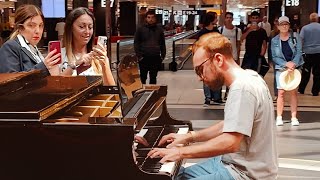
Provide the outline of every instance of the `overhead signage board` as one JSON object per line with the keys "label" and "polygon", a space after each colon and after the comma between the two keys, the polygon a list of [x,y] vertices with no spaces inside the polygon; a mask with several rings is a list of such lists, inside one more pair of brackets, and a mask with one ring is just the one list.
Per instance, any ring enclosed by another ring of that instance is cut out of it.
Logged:
{"label": "overhead signage board", "polygon": [[199,15],[200,14],[199,10],[178,10],[180,11],[174,10],[173,13],[173,15]]}

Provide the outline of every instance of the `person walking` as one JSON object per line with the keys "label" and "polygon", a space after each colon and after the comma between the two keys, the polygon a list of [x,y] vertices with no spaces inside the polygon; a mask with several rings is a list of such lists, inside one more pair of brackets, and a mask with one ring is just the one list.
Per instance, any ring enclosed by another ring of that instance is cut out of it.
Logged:
{"label": "person walking", "polygon": [[138,28],[135,34],[134,39],[134,49],[137,56],[139,60],[140,76],[142,84],[146,84],[147,77],[149,72],[149,84],[157,84],[157,76],[158,72],[161,68],[162,62],[166,55],[166,51],[165,38],[164,33],[162,27],[158,26],[156,16],[154,11],[147,11],[145,19],[146,23],[142,26]]}
{"label": "person walking", "polygon": [[302,77],[301,82],[299,86],[298,91],[301,95],[305,93],[305,89],[309,81],[311,72],[312,70],[313,78],[313,82],[312,89],[311,91],[313,96],[317,96],[319,95],[320,87],[320,25],[318,22],[318,17],[319,17],[317,13],[311,13],[310,16],[310,24],[306,25],[307,26],[302,27],[301,31],[300,36],[302,40],[302,47],[303,51],[305,54],[305,63],[302,68]]}

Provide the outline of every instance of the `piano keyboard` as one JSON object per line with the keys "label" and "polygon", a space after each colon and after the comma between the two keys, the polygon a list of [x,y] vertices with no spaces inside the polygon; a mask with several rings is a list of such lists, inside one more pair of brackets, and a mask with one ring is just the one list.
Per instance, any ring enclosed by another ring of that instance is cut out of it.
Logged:
{"label": "piano keyboard", "polygon": [[154,158],[152,159],[147,157],[148,152],[153,148],[156,147],[161,138],[165,135],[171,133],[184,134],[188,133],[189,129],[187,126],[179,127],[172,127],[174,126],[164,127],[165,128],[158,126],[160,127],[151,127],[144,129],[143,129],[136,135],[144,137],[147,140],[150,145],[149,147],[145,147],[141,145],[136,146],[138,147],[136,151],[138,153],[137,162],[138,160],[137,165],[143,170],[150,173],[157,173],[161,172],[166,173],[173,175],[176,170],[177,166],[177,162],[168,162],[163,164],[159,162],[162,158]]}

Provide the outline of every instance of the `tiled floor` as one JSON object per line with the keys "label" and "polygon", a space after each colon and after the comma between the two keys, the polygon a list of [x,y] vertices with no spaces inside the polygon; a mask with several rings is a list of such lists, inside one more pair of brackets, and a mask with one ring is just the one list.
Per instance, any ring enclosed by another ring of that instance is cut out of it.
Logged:
{"label": "tiled floor", "polygon": [[[311,81],[306,91],[307,94],[298,96],[299,100],[298,117],[301,122],[299,127],[292,127],[290,123],[286,123],[281,127],[277,127],[277,141],[279,153],[279,179],[283,180],[296,179],[320,179],[320,96],[316,97],[311,96],[310,87]],[[168,85],[168,90],[167,101],[170,114],[177,119],[187,119],[192,120],[193,125],[196,130],[207,127],[223,119],[223,105],[212,105],[206,108],[202,106],[204,98],[203,97],[202,84],[197,78],[193,70],[182,70],[175,72],[165,71],[159,72],[158,83]],[[272,93],[273,93],[273,73],[271,70],[265,78]],[[289,119],[290,109],[288,106],[288,102],[286,102],[285,115],[284,114],[285,119]],[[197,162],[202,160],[187,160],[187,165]]]}

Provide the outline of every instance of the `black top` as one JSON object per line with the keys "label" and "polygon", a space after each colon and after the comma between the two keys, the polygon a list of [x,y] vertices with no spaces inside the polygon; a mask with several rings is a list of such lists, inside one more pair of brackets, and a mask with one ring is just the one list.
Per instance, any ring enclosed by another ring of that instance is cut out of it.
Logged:
{"label": "black top", "polygon": [[204,28],[199,31],[197,35],[198,36],[198,40],[202,35],[213,32],[218,32],[219,34],[218,28],[215,27],[211,30],[206,29],[208,28]]}
{"label": "black top", "polygon": [[286,41],[282,41],[281,39],[282,52],[286,60],[287,61],[291,61],[293,56],[293,52],[288,42],[288,40]]}
{"label": "black top", "polygon": [[135,34],[134,41],[134,46],[135,52],[138,57],[155,56],[161,56],[162,59],[164,59],[166,55],[166,50],[165,39],[163,29],[159,26],[155,25],[151,26],[149,25],[145,25],[138,28]]}
{"label": "black top", "polygon": [[262,45],[264,40],[268,41],[268,38],[265,30],[261,28],[257,29],[259,30],[253,31],[252,31],[247,35],[246,40],[245,47],[246,53],[251,54],[260,54]]}

